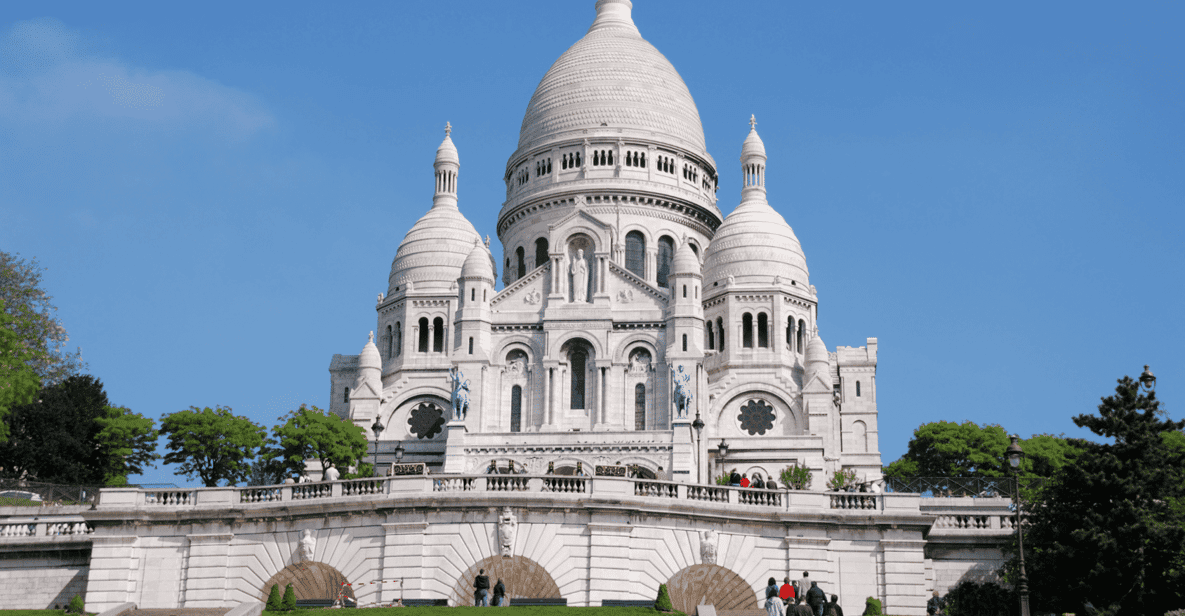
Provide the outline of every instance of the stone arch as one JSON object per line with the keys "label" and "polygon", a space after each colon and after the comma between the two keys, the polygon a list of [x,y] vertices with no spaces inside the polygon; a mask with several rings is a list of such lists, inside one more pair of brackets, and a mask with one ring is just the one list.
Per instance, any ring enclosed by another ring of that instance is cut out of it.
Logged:
{"label": "stone arch", "polygon": [[497,350],[490,355],[498,361],[504,362],[506,355],[512,350],[519,349],[527,353],[530,364],[534,364],[537,360],[539,354],[539,350],[536,343],[530,337],[519,334],[515,334],[502,339],[498,344]]}
{"label": "stone arch", "polygon": [[484,568],[490,581],[490,598],[492,602],[492,590],[498,579],[502,580],[506,588],[506,592],[512,606],[515,599],[534,598],[560,598],[561,594],[557,584],[549,572],[539,563],[524,556],[514,556],[507,558],[498,555],[488,557],[472,565],[460,575],[450,594],[450,604],[454,606],[470,606],[474,604],[474,582],[479,571]]}
{"label": "stone arch", "polygon": [[593,332],[585,330],[573,330],[554,337],[556,339],[551,342],[549,351],[546,356],[554,358],[562,357],[566,354],[565,347],[569,342],[575,339],[580,339],[587,343],[593,350],[595,357],[600,358],[608,357],[601,340]]}
{"label": "stone arch", "polygon": [[642,347],[649,351],[654,361],[657,362],[659,357],[658,351],[653,335],[644,333],[635,333],[627,337],[616,345],[613,358],[614,363],[619,364],[625,364],[628,360],[629,354],[636,348]]}
{"label": "stone arch", "polygon": [[674,609],[688,614],[695,613],[696,607],[701,604],[715,605],[717,613],[729,610],[760,610],[754,590],[742,577],[727,568],[713,564],[696,564],[683,569],[675,573],[666,583]]}
{"label": "stone arch", "polygon": [[746,397],[759,397],[772,405],[778,416],[773,429],[773,435],[795,435],[804,434],[807,429],[806,419],[801,408],[786,401],[794,398],[781,389],[773,385],[752,381],[748,381],[737,384],[714,399],[722,402],[710,411],[706,420],[715,426],[718,434],[730,436],[748,435],[737,428],[735,418],[737,405],[743,403]]}
{"label": "stone arch", "polygon": [[322,599],[335,600],[345,583],[345,596],[354,600],[355,594],[346,577],[332,566],[319,562],[304,561],[287,566],[266,582],[260,590],[260,600],[266,602],[272,586],[277,584],[282,594],[289,583],[293,585],[296,599]]}
{"label": "stone arch", "polygon": [[[385,429],[382,436],[385,440],[415,441],[420,440],[412,431],[412,426],[408,423],[412,412],[422,403],[429,403],[439,407],[446,424],[451,415],[451,408],[449,400],[450,393],[445,390],[437,388],[432,388],[427,391],[420,389],[393,404],[389,411],[385,412]],[[436,440],[445,437],[442,429],[427,440]]]}

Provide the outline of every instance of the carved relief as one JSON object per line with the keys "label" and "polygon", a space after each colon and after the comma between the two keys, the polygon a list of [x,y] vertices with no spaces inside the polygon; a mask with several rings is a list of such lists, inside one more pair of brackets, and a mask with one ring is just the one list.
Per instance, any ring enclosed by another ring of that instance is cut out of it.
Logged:
{"label": "carved relief", "polygon": [[630,353],[629,362],[629,366],[627,369],[627,374],[632,375],[647,375],[651,369],[652,358],[649,352],[644,349],[637,349]]}
{"label": "carved relief", "polygon": [[512,554],[518,522],[510,507],[503,507],[499,520],[499,537],[500,551],[503,558],[510,558]]}
{"label": "carved relief", "polygon": [[618,303],[625,304],[634,302],[634,295],[632,290],[620,290],[617,296]]}
{"label": "carved relief", "polygon": [[716,564],[717,558],[717,533],[713,530],[707,530],[700,533],[700,548],[701,564]]}
{"label": "carved relief", "polygon": [[529,305],[534,305],[538,304],[541,300],[542,296],[539,290],[533,288],[526,293],[523,298],[523,303]]}
{"label": "carved relief", "polygon": [[298,560],[305,561],[312,561],[315,553],[316,541],[312,530],[307,529],[302,532],[302,536],[298,543]]}

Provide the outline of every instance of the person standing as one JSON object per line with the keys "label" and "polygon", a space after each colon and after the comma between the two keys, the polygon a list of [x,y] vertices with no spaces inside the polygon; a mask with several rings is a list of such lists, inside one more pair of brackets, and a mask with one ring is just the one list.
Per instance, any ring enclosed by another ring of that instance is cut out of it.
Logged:
{"label": "person standing", "polygon": [[837,599],[837,595],[832,594],[831,597],[831,601],[824,606],[824,616],[843,616],[843,610],[839,605]]}
{"label": "person standing", "polygon": [[502,580],[499,577],[493,589],[493,606],[505,606],[506,602],[505,593],[505,587]]}
{"label": "person standing", "polygon": [[474,606],[488,606],[488,596],[490,586],[488,576],[486,576],[483,568],[475,579],[474,586],[475,591],[474,600]]}
{"label": "person standing", "polygon": [[797,581],[796,596],[804,601],[806,600],[806,595],[811,586],[811,581],[809,578],[809,572],[803,571],[801,579]]}
{"label": "person standing", "polygon": [[934,616],[942,611],[943,603],[938,590],[934,590],[932,596],[927,603],[927,612],[928,616]]}
{"label": "person standing", "polygon": [[739,487],[741,484],[741,476],[734,467],[730,475],[729,484],[730,486]]}
{"label": "person standing", "polygon": [[794,616],[815,616],[814,611],[805,602],[803,596],[798,596],[796,599],[796,604],[794,610]]}
{"label": "person standing", "polygon": [[817,586],[817,582],[812,581],[811,586],[806,595],[807,602],[815,613],[815,616],[823,616],[823,607],[826,602],[826,596],[823,590]]}
{"label": "person standing", "polygon": [[771,577],[768,581],[765,594],[766,598],[765,608],[768,616],[784,616],[784,606],[779,595],[779,589],[775,578]]}
{"label": "person standing", "polygon": [[784,579],[784,583],[781,587],[779,593],[780,598],[782,599],[788,608],[796,602],[794,601],[796,594],[793,585],[791,585],[789,577],[787,575]]}
{"label": "person standing", "polygon": [[330,462],[324,472],[323,475],[322,481],[332,482],[333,481],[338,481],[340,478],[340,473],[333,464],[334,463]]}

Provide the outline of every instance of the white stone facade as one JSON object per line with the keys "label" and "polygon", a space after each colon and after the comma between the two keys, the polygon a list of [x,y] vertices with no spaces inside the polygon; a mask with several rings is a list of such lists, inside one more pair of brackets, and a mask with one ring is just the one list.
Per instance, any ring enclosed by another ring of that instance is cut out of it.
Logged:
{"label": "white stone facade", "polygon": [[[818,299],[798,237],[765,198],[766,153],[753,121],[742,146],[740,171],[745,181],[738,207],[725,219],[717,206],[718,169],[706,146],[695,102],[672,64],[639,35],[627,0],[600,0],[592,27],[546,73],[528,105],[517,150],[508,159],[504,180],[507,193],[496,228],[503,255],[501,264],[465,217],[457,193],[461,162],[449,128],[436,156],[434,205],[411,229],[397,250],[386,293],[378,297],[376,335],[359,356],[335,355],[331,363],[331,411],[369,430],[376,420],[384,426],[378,446],[380,465],[392,462],[396,442],[407,452],[403,462],[425,462],[433,472],[475,472],[493,463],[542,473],[550,463],[561,475],[601,464],[634,464],[643,476],[706,483],[726,469],[773,479],[793,461],[813,468],[818,491],[835,470],[852,469],[867,482],[880,478],[876,394],[877,342],[829,353],[817,334]],[[468,382],[469,414],[453,422],[451,369],[457,367]],[[690,397],[683,417],[675,394],[677,379]],[[706,425],[698,436],[691,425],[699,417]],[[719,443],[730,444],[725,460],[719,459]],[[504,288],[495,291],[498,264]]]}

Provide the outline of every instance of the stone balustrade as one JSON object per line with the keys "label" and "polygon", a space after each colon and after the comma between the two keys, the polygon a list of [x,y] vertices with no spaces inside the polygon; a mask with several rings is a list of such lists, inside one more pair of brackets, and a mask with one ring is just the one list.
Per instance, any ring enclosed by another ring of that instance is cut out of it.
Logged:
{"label": "stone balustrade", "polygon": [[65,537],[73,539],[85,538],[93,532],[93,528],[78,515],[58,516],[44,516],[40,515],[32,519],[9,518],[0,524],[0,543],[10,543],[14,541],[22,543],[28,540],[52,540]]}
{"label": "stone balustrade", "polygon": [[940,497],[923,499],[920,512],[936,516],[930,533],[940,536],[981,535],[993,535],[1008,536],[1014,532],[1014,513],[1011,508],[1011,500],[1003,497]]}

